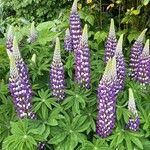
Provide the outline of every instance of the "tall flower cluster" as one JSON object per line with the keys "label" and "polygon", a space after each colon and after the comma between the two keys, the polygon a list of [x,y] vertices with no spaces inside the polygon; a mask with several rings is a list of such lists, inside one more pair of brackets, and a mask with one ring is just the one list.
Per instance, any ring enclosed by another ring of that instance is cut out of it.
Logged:
{"label": "tall flower cluster", "polygon": [[150,83],[150,53],[149,44],[149,40],[147,40],[141,55],[140,55],[138,64],[137,73],[137,79],[136,77],[137,81],[138,81],[143,85]]}
{"label": "tall flower cluster", "polygon": [[108,61],[107,64],[105,71],[101,80],[99,84],[98,91],[98,112],[96,126],[96,132],[99,136],[104,137],[106,137],[110,135],[111,134],[115,124],[116,112],[116,88],[113,87],[116,87],[117,74],[116,67],[116,60],[114,56],[113,58]]}
{"label": "tall flower cluster", "polygon": [[72,41],[70,33],[70,31],[71,30],[67,29],[65,34],[64,45],[64,49],[67,51],[72,51],[73,47],[72,49]]}
{"label": "tall flower cluster", "polygon": [[125,66],[124,57],[122,51],[123,36],[123,34],[122,34],[119,39],[117,45],[115,52],[116,61],[117,67],[117,86],[116,84],[117,88],[117,91],[119,91],[123,89],[124,88],[125,74]]}
{"label": "tall flower cluster", "polygon": [[76,81],[87,88],[90,88],[90,51],[88,45],[88,32],[87,25],[85,25],[82,35],[79,45],[77,49],[76,62],[76,66],[75,70],[76,76]]}
{"label": "tall flower cluster", "polygon": [[140,123],[138,115],[136,108],[135,101],[132,89],[130,87],[129,92],[129,97],[128,108],[129,110],[132,114],[132,116],[130,116],[127,126],[128,129],[132,131],[136,131],[139,130],[139,125]]}
{"label": "tall flower cluster", "polygon": [[30,32],[29,36],[27,40],[28,43],[32,43],[36,41],[37,37],[37,32],[35,28],[35,24],[34,20],[31,24]]}
{"label": "tall flower cluster", "polygon": [[114,56],[117,43],[116,35],[115,32],[114,21],[112,18],[111,21],[109,33],[108,38],[105,44],[105,62],[106,64],[108,60]]}
{"label": "tall flower cluster", "polygon": [[81,35],[82,35],[82,31],[80,17],[77,11],[77,4],[78,0],[74,0],[74,2],[71,10],[70,19],[70,33],[72,42],[72,46],[75,51],[76,51],[76,47],[77,48],[80,41]]}
{"label": "tall flower cluster", "polygon": [[11,94],[13,98],[13,99],[16,109],[19,118],[29,117],[30,119],[34,118],[34,114],[31,110],[32,108],[31,101],[32,93],[30,81],[29,81],[27,69],[25,64],[22,58],[21,57],[18,46],[17,41],[15,36],[13,39],[13,46],[12,50],[14,51],[10,52],[8,49],[7,52],[10,59],[10,72],[9,85],[9,89]]}
{"label": "tall flower cluster", "polygon": [[60,43],[59,38],[56,38],[56,42],[54,54],[53,56],[53,60],[51,65],[50,74],[50,84],[52,91],[53,95],[57,98],[59,99],[57,100],[62,100],[64,98],[65,94],[65,84],[64,73],[64,69],[63,65],[61,61],[60,47]]}
{"label": "tall flower cluster", "polygon": [[146,29],[142,31],[138,38],[134,43],[131,49],[130,60],[129,66],[131,70],[131,77],[135,79],[137,78],[137,70],[138,66],[139,58],[142,53],[143,47],[143,42],[145,35],[145,34],[147,30],[148,29]]}

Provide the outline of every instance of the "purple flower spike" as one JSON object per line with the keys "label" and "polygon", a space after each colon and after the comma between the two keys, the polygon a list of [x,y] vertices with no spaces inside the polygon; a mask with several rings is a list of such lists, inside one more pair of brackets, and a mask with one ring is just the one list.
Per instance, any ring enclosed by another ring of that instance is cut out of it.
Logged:
{"label": "purple flower spike", "polygon": [[19,75],[18,68],[17,68],[14,56],[11,54],[9,55],[10,63],[10,73],[9,84],[9,88],[11,95],[13,99],[14,105],[15,105],[17,114],[19,118],[29,117],[30,118],[34,117],[34,113],[31,112],[31,104],[27,99],[28,91],[26,87],[26,84],[25,83]]}
{"label": "purple flower spike", "polygon": [[6,41],[6,45],[7,51],[8,51],[12,52],[13,50],[12,51],[13,45],[13,36],[14,38],[13,28],[14,27],[10,26],[7,33]]}
{"label": "purple flower spike", "polygon": [[117,43],[116,35],[115,32],[114,21],[112,18],[111,21],[109,33],[108,38],[105,44],[105,55],[104,53],[105,57],[105,62],[106,64],[108,60],[114,56]]}
{"label": "purple flower spike", "polygon": [[36,116],[34,114],[31,110],[32,108],[31,101],[32,95],[32,91],[30,82],[28,78],[28,74],[27,69],[22,58],[21,58],[17,42],[16,37],[14,37],[13,44],[13,52],[11,52],[7,51],[10,59],[10,79],[9,86],[10,92],[13,98],[15,106],[16,106],[17,113],[20,118],[28,117],[32,119]]}
{"label": "purple flower spike", "polygon": [[82,35],[79,45],[77,49],[76,62],[76,68],[75,72],[76,76],[76,81],[87,88],[90,88],[90,51],[88,45],[88,32],[87,25],[85,25]]}
{"label": "purple flower spike", "polygon": [[80,17],[78,14],[77,9],[77,4],[78,0],[74,0],[74,1],[71,12],[70,17],[70,34],[71,36],[73,49],[76,50],[76,48],[77,48],[80,41],[81,35],[82,35],[82,31]]}
{"label": "purple flower spike", "polygon": [[105,71],[101,80],[99,84],[98,91],[98,112],[96,126],[96,133],[103,138],[109,136],[112,132],[113,129],[115,125],[116,111],[116,88],[113,87],[116,87],[117,74],[116,67],[116,60],[114,56],[113,58],[108,61],[107,64]]}
{"label": "purple flower spike", "polygon": [[63,65],[61,61],[60,47],[60,43],[59,38],[56,38],[56,42],[55,49],[53,57],[53,61],[51,65],[50,74],[50,84],[52,91],[53,95],[57,98],[59,99],[57,100],[62,100],[64,98],[65,94],[65,82],[64,73],[64,69]]}
{"label": "purple flower spike", "polygon": [[146,84],[150,83],[150,58],[149,49],[150,51],[149,46],[149,40],[147,40],[144,48],[141,55],[140,55],[137,71],[137,79],[142,85],[146,85]]}
{"label": "purple flower spike", "polygon": [[22,58],[19,50],[18,44],[16,38],[17,37],[14,37],[13,46],[13,54],[15,58],[16,62],[16,66],[17,66],[20,78],[23,78],[21,79],[25,82],[26,86],[28,92],[27,99],[28,100],[30,101],[32,97],[32,89],[31,84],[29,78],[28,71],[27,67]]}
{"label": "purple flower spike", "polygon": [[127,126],[128,129],[132,131],[136,131],[139,130],[139,126],[140,122],[136,108],[135,103],[135,101],[132,89],[130,87],[129,92],[129,97],[128,108],[129,110],[132,114],[132,116],[130,116]]}
{"label": "purple flower spike", "polygon": [[67,28],[65,35],[64,45],[64,49],[67,51],[72,51],[73,47],[72,49],[72,42],[70,34],[70,30],[68,29]]}
{"label": "purple flower spike", "polygon": [[31,25],[30,32],[30,34],[27,40],[28,43],[32,43],[36,41],[37,37],[37,32],[35,28],[35,22],[33,21]]}
{"label": "purple flower spike", "polygon": [[117,66],[117,92],[123,89],[124,88],[125,74],[125,66],[124,57],[122,51],[123,36],[123,34],[122,34],[119,39],[117,45],[115,53],[116,60]]}
{"label": "purple flower spike", "polygon": [[142,52],[143,48],[143,42],[145,35],[145,34],[147,30],[148,29],[146,29],[142,31],[138,38],[134,43],[132,47],[130,57],[130,61],[129,65],[131,72],[131,77],[135,79],[137,78],[137,70],[138,66],[139,58]]}

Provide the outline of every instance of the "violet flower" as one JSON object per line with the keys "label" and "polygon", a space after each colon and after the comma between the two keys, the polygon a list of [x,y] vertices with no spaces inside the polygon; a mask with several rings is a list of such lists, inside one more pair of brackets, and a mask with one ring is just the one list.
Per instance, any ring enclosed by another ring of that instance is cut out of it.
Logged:
{"label": "violet flower", "polygon": [[53,60],[51,65],[50,74],[50,85],[52,90],[52,94],[59,100],[62,100],[64,98],[65,94],[65,82],[64,73],[64,69],[63,65],[61,61],[60,47],[60,43],[59,38],[56,38],[56,42],[55,49],[53,57]]}
{"label": "violet flower", "polygon": [[140,122],[136,108],[135,103],[135,101],[132,89],[130,87],[129,92],[129,97],[128,108],[129,110],[132,114],[132,116],[130,116],[128,123],[126,127],[130,130],[132,131],[136,131],[139,130],[139,126]]}
{"label": "violet flower", "polygon": [[88,45],[88,32],[87,25],[85,25],[82,35],[79,45],[77,49],[76,62],[76,66],[74,67],[76,67],[75,71],[76,77],[76,81],[87,88],[90,88],[90,51]]}
{"label": "violet flower", "polygon": [[70,34],[71,36],[73,49],[76,50],[76,48],[77,48],[80,41],[81,35],[82,35],[82,31],[80,17],[77,11],[77,4],[78,0],[74,0],[74,2],[71,10],[70,19]]}
{"label": "violet flower", "polygon": [[28,43],[32,43],[36,41],[38,34],[37,36],[37,32],[35,28],[35,23],[34,20],[31,24],[30,32],[29,36],[27,40]]}
{"label": "violet flower", "polygon": [[139,58],[142,53],[143,47],[143,42],[145,35],[145,34],[147,30],[148,29],[146,29],[142,31],[138,38],[134,43],[131,49],[130,60],[129,66],[131,71],[131,77],[135,79],[137,78],[137,70],[138,66]]}
{"label": "violet flower", "polygon": [[116,60],[114,56],[113,58],[108,61],[106,66],[105,71],[101,80],[98,87],[98,112],[96,126],[96,133],[100,136],[104,138],[105,137],[109,136],[112,132],[113,129],[115,125],[116,113],[116,85],[117,77],[116,64]]}
{"label": "violet flower", "polygon": [[32,91],[30,82],[28,78],[28,74],[27,69],[23,60],[20,55],[20,54],[17,42],[16,37],[14,37],[13,44],[13,52],[7,51],[8,55],[10,59],[10,74],[9,85],[9,89],[15,104],[18,116],[20,118],[28,117],[32,119],[36,116],[34,114],[31,110],[32,108],[31,101],[32,95]]}
{"label": "violet flower", "polygon": [[64,45],[64,49],[67,51],[72,51],[73,47],[72,49],[72,40],[70,35],[70,31],[71,30],[67,29],[65,34]]}
{"label": "violet flower", "polygon": [[117,45],[115,53],[117,68],[117,92],[123,89],[124,88],[125,76],[125,66],[124,57],[122,51],[123,36],[123,34],[122,34],[119,39]]}
{"label": "violet flower", "polygon": [[146,85],[146,84],[150,83],[150,55],[149,51],[150,53],[149,44],[149,40],[147,40],[141,55],[140,54],[139,61],[137,71],[137,81],[139,81],[142,85]]}
{"label": "violet flower", "polygon": [[106,64],[108,60],[114,56],[117,43],[116,34],[115,32],[114,21],[112,18],[111,20],[109,32],[108,38],[105,44],[105,54],[104,52],[105,58],[105,62]]}

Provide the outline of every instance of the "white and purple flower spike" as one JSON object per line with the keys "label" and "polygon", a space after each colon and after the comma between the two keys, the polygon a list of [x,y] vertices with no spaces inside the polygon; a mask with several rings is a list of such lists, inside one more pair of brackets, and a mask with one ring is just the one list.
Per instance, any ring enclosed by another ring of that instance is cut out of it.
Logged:
{"label": "white and purple flower spike", "polygon": [[105,71],[101,80],[99,84],[98,91],[98,110],[96,126],[96,133],[103,138],[104,138],[110,135],[111,134],[113,129],[115,125],[116,113],[116,87],[117,74],[116,65],[116,60],[114,56],[112,59],[108,60],[107,65],[105,69]]}
{"label": "white and purple flower spike", "polygon": [[65,84],[64,69],[63,63],[61,61],[60,47],[60,43],[59,38],[56,38],[56,42],[55,49],[53,57],[53,60],[51,65],[50,74],[50,88],[51,86],[53,96],[54,96],[59,100],[63,100],[65,96]]}
{"label": "white and purple flower spike", "polygon": [[115,53],[116,60],[117,66],[117,92],[123,89],[124,88],[125,76],[125,66],[124,57],[122,52],[123,38],[123,34],[122,34],[119,39],[117,45]]}
{"label": "white and purple flower spike", "polygon": [[149,39],[147,40],[141,55],[140,55],[137,71],[137,81],[138,81],[143,85],[149,84],[150,82],[150,50],[149,43]]}
{"label": "white and purple flower spike", "polygon": [[111,20],[109,32],[108,38],[105,44],[105,53],[104,51],[105,58],[105,62],[106,64],[108,60],[114,56],[117,43],[116,34],[115,32],[114,21],[112,18]]}
{"label": "white and purple flower spike", "polygon": [[31,110],[31,100],[30,102],[27,98],[29,94],[27,88],[26,89],[26,84],[19,75],[18,69],[16,65],[16,61],[14,55],[13,57],[12,53],[8,53],[10,54],[8,55],[10,60],[10,73],[9,84],[9,88],[11,95],[13,99],[14,104],[16,109],[17,114],[19,118],[29,117],[29,118],[33,119],[34,115],[34,114]]}
{"label": "white and purple flower spike", "polygon": [[64,45],[64,49],[67,51],[72,51],[73,49],[72,45],[72,41],[69,28],[68,28],[65,33]]}
{"label": "white and purple flower spike", "polygon": [[14,35],[13,46],[13,54],[15,58],[16,62],[16,66],[17,66],[20,78],[23,78],[21,79],[25,82],[26,86],[28,92],[27,99],[28,100],[30,101],[32,97],[32,89],[31,84],[29,78],[28,70],[26,65],[21,56],[19,49],[17,40],[15,36]]}
{"label": "white and purple flower spike", "polygon": [[72,46],[75,52],[76,51],[76,47],[77,48],[80,41],[80,40],[82,33],[82,29],[81,24],[80,17],[77,11],[77,4],[78,0],[74,0],[74,2],[71,10],[70,19],[70,33],[72,42]]}
{"label": "white and purple flower spike", "polygon": [[129,96],[128,109],[132,114],[132,116],[130,116],[128,123],[126,127],[130,130],[132,131],[136,131],[139,130],[139,126],[140,122],[137,111],[135,103],[135,101],[132,89],[130,87],[129,92]]}
{"label": "white and purple flower spike", "polygon": [[134,79],[138,78],[137,77],[137,70],[138,66],[139,58],[142,53],[143,47],[143,42],[145,35],[145,34],[147,30],[148,29],[144,29],[141,33],[138,38],[134,43],[131,49],[130,60],[129,66],[131,71],[131,77]]}
{"label": "white and purple flower spike", "polygon": [[37,31],[35,27],[35,23],[34,20],[31,24],[30,32],[29,36],[27,40],[28,43],[32,43],[36,41],[38,34],[37,36]]}
{"label": "white and purple flower spike", "polygon": [[23,60],[20,53],[16,37],[14,35],[13,44],[13,50],[12,54],[15,59],[16,66],[18,71],[19,77],[20,78],[22,83],[24,86],[24,97],[25,101],[24,99],[24,104],[26,108],[26,109],[28,112],[28,117],[32,119],[36,116],[33,114],[35,113],[31,112],[32,107],[31,103],[32,95],[32,89],[31,84],[29,78],[28,70],[26,65]]}
{"label": "white and purple flower spike", "polygon": [[90,88],[90,50],[88,44],[88,34],[87,23],[84,27],[81,39],[78,47],[77,50],[76,54],[77,54],[75,59],[76,61],[75,66],[76,64],[75,69],[76,81],[88,89]]}
{"label": "white and purple flower spike", "polygon": [[13,36],[14,38],[13,26],[10,26],[7,33],[6,40],[6,45],[7,51],[8,51],[12,52],[13,50],[12,51],[13,43]]}

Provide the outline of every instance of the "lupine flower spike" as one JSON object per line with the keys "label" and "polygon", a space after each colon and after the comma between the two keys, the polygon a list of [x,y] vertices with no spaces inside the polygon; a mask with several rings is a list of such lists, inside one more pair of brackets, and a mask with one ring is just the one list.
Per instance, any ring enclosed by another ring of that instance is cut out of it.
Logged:
{"label": "lupine flower spike", "polygon": [[64,73],[64,69],[63,65],[61,61],[60,47],[60,43],[59,38],[56,38],[56,42],[54,54],[53,56],[53,60],[51,65],[50,74],[50,84],[52,91],[53,95],[57,98],[59,99],[57,100],[62,100],[64,98],[65,94],[65,84]]}
{"label": "lupine flower spike", "polygon": [[67,51],[72,51],[73,50],[72,45],[72,41],[70,33],[70,31],[71,30],[67,29],[65,35],[64,45],[64,49]]}
{"label": "lupine flower spike", "polygon": [[116,88],[114,88],[116,85],[117,76],[116,65],[116,60],[114,56],[113,58],[108,61],[106,66],[105,71],[101,80],[99,84],[98,91],[98,112],[96,126],[96,133],[100,136],[104,138],[105,137],[109,136],[112,132],[113,129],[115,125],[116,111]]}
{"label": "lupine flower spike", "polygon": [[80,17],[77,11],[77,4],[78,0],[74,0],[74,2],[71,10],[70,19],[70,34],[71,36],[73,49],[76,50],[77,47],[80,41],[81,35],[82,35],[82,31]]}
{"label": "lupine flower spike", "polygon": [[7,51],[8,51],[12,52],[13,50],[12,51],[13,45],[13,36],[14,38],[13,26],[10,26],[7,33],[6,41],[6,45]]}
{"label": "lupine flower spike", "polygon": [[[18,102],[21,101],[22,106],[19,104],[22,109],[24,109],[20,111],[22,111],[22,114],[18,116],[21,118],[24,118],[26,116],[32,119],[36,116],[33,114],[35,113],[31,112],[32,107],[31,102],[32,94],[32,90],[31,85],[29,80],[27,68],[22,58],[21,57],[18,46],[17,42],[16,37],[14,37],[13,44],[13,50],[12,54],[10,51],[8,54],[8,56],[12,56],[10,57],[14,59],[15,59],[15,71],[16,73],[17,71],[17,75],[15,77],[15,82],[13,78],[13,73],[10,74],[10,81],[12,81],[14,82],[12,83],[10,82],[10,91],[14,100]],[[14,69],[10,68],[11,69],[10,71],[11,73]],[[11,62],[11,60],[10,58],[10,62]],[[14,66],[12,67],[14,68]],[[15,88],[16,86],[16,90]]]}
{"label": "lupine flower spike", "polygon": [[31,24],[30,32],[29,36],[27,40],[28,43],[32,43],[36,41],[37,37],[37,32],[35,28],[35,24],[34,20]]}
{"label": "lupine flower spike", "polygon": [[27,67],[22,58],[19,50],[18,44],[16,38],[17,37],[14,37],[13,46],[13,54],[15,58],[17,67],[18,68],[19,76],[22,78],[26,85],[26,88],[28,92],[27,99],[25,99],[30,101],[32,97],[32,89],[31,84],[29,78],[28,71]]}
{"label": "lupine flower spike", "polygon": [[79,45],[77,49],[76,62],[76,67],[75,71],[76,77],[76,81],[87,88],[90,88],[90,51],[88,45],[88,32],[87,25],[85,25],[84,28],[81,39]]}
{"label": "lupine flower spike", "polygon": [[108,60],[114,56],[117,43],[116,34],[115,32],[114,21],[115,20],[111,19],[110,28],[108,38],[105,44],[105,55],[104,53],[105,57],[105,62],[106,64]]}
{"label": "lupine flower spike", "polygon": [[129,66],[131,71],[131,72],[130,76],[135,79],[137,78],[137,71],[139,58],[142,53],[143,47],[143,42],[145,35],[145,34],[147,30],[148,29],[146,29],[142,31],[138,38],[134,43],[131,49],[130,60]]}
{"label": "lupine flower spike", "polygon": [[125,66],[124,57],[122,51],[123,38],[123,34],[122,34],[119,39],[117,45],[115,53],[116,60],[117,66],[117,92],[123,89],[124,88],[125,74]]}
{"label": "lupine flower spike", "polygon": [[149,40],[147,40],[141,55],[140,55],[137,71],[137,79],[142,85],[146,85],[146,84],[150,83],[150,51],[149,44]]}
{"label": "lupine flower spike", "polygon": [[138,115],[136,108],[135,101],[132,89],[130,87],[129,92],[129,97],[128,108],[129,110],[132,114],[132,116],[130,116],[127,126],[128,129],[132,131],[136,131],[139,130],[139,125],[140,123]]}
{"label": "lupine flower spike", "polygon": [[9,57],[10,61],[10,72],[9,85],[9,89],[13,99],[14,105],[15,105],[18,117],[21,118],[27,117],[32,118],[33,114],[34,115],[31,111],[31,103],[26,99],[28,94],[26,89],[26,85],[24,81],[20,78],[17,66],[16,65],[14,56],[10,53]]}

